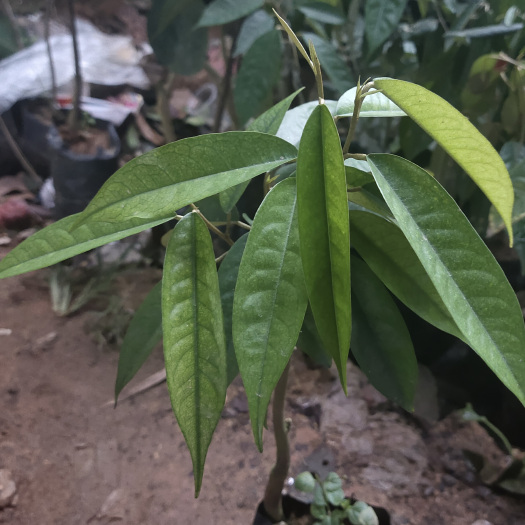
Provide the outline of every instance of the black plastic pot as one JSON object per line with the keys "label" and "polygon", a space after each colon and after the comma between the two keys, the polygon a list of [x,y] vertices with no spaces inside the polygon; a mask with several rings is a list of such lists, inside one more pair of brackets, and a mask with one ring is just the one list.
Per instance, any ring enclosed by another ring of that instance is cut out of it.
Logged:
{"label": "black plastic pot", "polygon": [[[289,495],[283,495],[283,510],[286,519],[293,515],[296,518],[310,515],[310,505]],[[275,523],[266,513],[264,507],[263,502],[259,503],[252,525],[274,525]],[[379,525],[391,525],[390,516],[388,512],[383,507],[372,506],[378,518]]]}
{"label": "black plastic pot", "polygon": [[82,211],[104,183],[118,168],[118,156],[120,152],[120,140],[113,125],[102,121],[97,121],[96,126],[109,132],[110,140],[110,147],[107,151],[100,148],[94,155],[78,154],[71,151],[64,142],[57,128],[51,127],[48,134],[48,141],[51,152],[51,175],[53,179],[55,191],[55,214],[58,219]]}

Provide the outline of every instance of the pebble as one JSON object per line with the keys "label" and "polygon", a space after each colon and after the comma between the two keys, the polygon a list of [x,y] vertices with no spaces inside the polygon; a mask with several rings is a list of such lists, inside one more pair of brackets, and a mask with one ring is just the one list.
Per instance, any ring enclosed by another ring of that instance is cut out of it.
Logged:
{"label": "pebble", "polygon": [[5,469],[0,469],[0,510],[12,504],[16,495],[16,484],[12,478],[12,474],[9,470]]}
{"label": "pebble", "polygon": [[493,525],[492,523],[484,519],[479,519],[472,523],[471,525]]}

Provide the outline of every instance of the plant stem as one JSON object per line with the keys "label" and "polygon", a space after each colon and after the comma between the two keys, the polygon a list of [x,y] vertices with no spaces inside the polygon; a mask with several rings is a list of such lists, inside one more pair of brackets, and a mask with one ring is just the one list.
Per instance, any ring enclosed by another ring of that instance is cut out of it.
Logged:
{"label": "plant stem", "polygon": [[4,120],[0,114],[0,130],[4,135],[6,139],[14,154],[28,174],[39,189],[42,184],[42,180],[28,160],[24,155],[9,130]]}
{"label": "plant stem", "polygon": [[56,75],[50,42],[50,31],[51,13],[53,4],[53,0],[47,0],[46,5],[45,12],[44,31],[44,35],[49,63],[51,79],[52,87],[52,95],[53,103],[56,103],[57,97],[57,90]]}
{"label": "plant stem", "polygon": [[276,446],[276,462],[270,474],[266,488],[263,503],[265,510],[269,517],[277,522],[284,518],[282,506],[282,490],[287,477],[290,465],[290,452],[288,438],[288,434],[290,426],[290,421],[284,419],[284,408],[286,389],[290,362],[288,362],[276,386],[273,397],[273,411],[272,416]]}
{"label": "plant stem", "polygon": [[196,205],[192,203],[191,207],[195,212],[199,214],[204,221],[208,228],[224,241],[230,246],[234,244],[233,240],[227,235],[225,234],[210,222],[200,211]]}
{"label": "plant stem", "polygon": [[351,143],[354,137],[357,125],[359,119],[359,115],[364,98],[367,92],[374,86],[373,82],[368,82],[364,84],[366,85],[360,86],[358,82],[355,99],[354,107],[349,130],[345,143],[343,147],[343,153],[344,155],[348,154]]}
{"label": "plant stem", "polygon": [[172,75],[170,74],[166,82],[164,84],[164,79],[160,80],[156,86],[157,104],[157,110],[160,116],[161,122],[162,132],[165,142],[168,143],[174,142],[177,138],[175,133],[170,111],[169,97],[171,93],[170,88]]}
{"label": "plant stem", "polygon": [[80,102],[82,87],[82,79],[80,67],[80,62],[77,31],[75,21],[76,18],[75,13],[74,0],[68,0],[69,15],[70,21],[70,28],[72,39],[74,56],[75,76],[74,81],[73,104],[73,108],[68,123],[72,131],[78,131],[80,124]]}

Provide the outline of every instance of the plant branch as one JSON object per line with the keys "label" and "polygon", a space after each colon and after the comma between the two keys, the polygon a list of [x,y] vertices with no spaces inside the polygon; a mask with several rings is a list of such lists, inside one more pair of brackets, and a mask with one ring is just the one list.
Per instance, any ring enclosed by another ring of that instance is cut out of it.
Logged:
{"label": "plant branch", "polygon": [[8,143],[14,154],[28,174],[35,184],[39,187],[42,185],[42,180],[25,156],[19,147],[9,130],[2,116],[0,114],[0,129],[4,135]]}
{"label": "plant branch", "polygon": [[82,87],[82,79],[80,67],[80,61],[77,30],[75,20],[76,18],[75,13],[74,0],[68,0],[69,16],[70,28],[72,39],[74,58],[75,73],[73,99],[73,107],[68,124],[74,132],[78,131],[80,124],[80,102]]}
{"label": "plant branch", "polygon": [[57,95],[57,87],[55,67],[53,59],[51,47],[50,42],[50,31],[51,13],[53,4],[53,0],[47,0],[45,9],[44,32],[44,36],[46,44],[46,49],[48,57],[51,78],[52,90],[52,94],[53,102],[56,103]]}
{"label": "plant branch", "polygon": [[266,488],[263,502],[264,508],[269,517],[278,522],[284,518],[282,506],[282,490],[287,477],[290,465],[290,452],[288,438],[291,421],[284,419],[284,409],[286,389],[290,362],[288,362],[276,386],[273,396],[273,411],[272,416],[276,446],[276,462],[270,474]]}
{"label": "plant branch", "polygon": [[199,214],[206,224],[209,229],[230,246],[234,244],[233,240],[227,235],[226,235],[221,231],[206,218],[195,204],[191,203],[190,205],[195,212]]}
{"label": "plant branch", "polygon": [[354,104],[353,114],[352,114],[350,126],[348,134],[343,147],[343,153],[344,155],[348,154],[351,142],[353,141],[359,118],[359,115],[363,101],[368,91],[374,87],[374,82],[366,82],[362,87],[358,81]]}

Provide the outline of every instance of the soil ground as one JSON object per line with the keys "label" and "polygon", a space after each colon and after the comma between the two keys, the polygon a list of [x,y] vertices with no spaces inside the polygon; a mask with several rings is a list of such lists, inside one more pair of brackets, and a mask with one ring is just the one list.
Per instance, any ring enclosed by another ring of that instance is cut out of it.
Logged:
{"label": "soil ground", "polygon": [[[230,387],[224,413],[209,451],[200,498],[194,500],[192,469],[189,455],[171,410],[165,383],[121,402],[115,410],[104,403],[112,399],[118,354],[116,348],[100,343],[100,318],[92,310],[102,306],[93,303],[71,317],[59,318],[51,309],[45,271],[0,281],[0,469],[10,470],[18,490],[12,505],[0,511],[0,523],[19,525],[72,525],[122,523],[128,525],[207,524],[250,525],[275,453],[270,432],[266,431],[264,452],[260,454],[253,443],[245,399],[239,379]],[[349,398],[343,397],[332,370],[310,369],[300,355],[293,357],[286,414],[291,417],[292,476],[304,470],[336,471],[345,478],[344,487],[347,494],[387,509],[395,525],[525,525],[525,500],[494,492],[480,483],[461,449],[472,448],[494,459],[502,459],[488,434],[479,426],[450,417],[435,423],[424,423],[392,406],[368,384],[357,368],[350,366]],[[159,277],[158,270],[134,270],[119,277],[111,292],[126,311],[133,310]],[[156,350],[134,383],[163,368],[162,353]]]}

